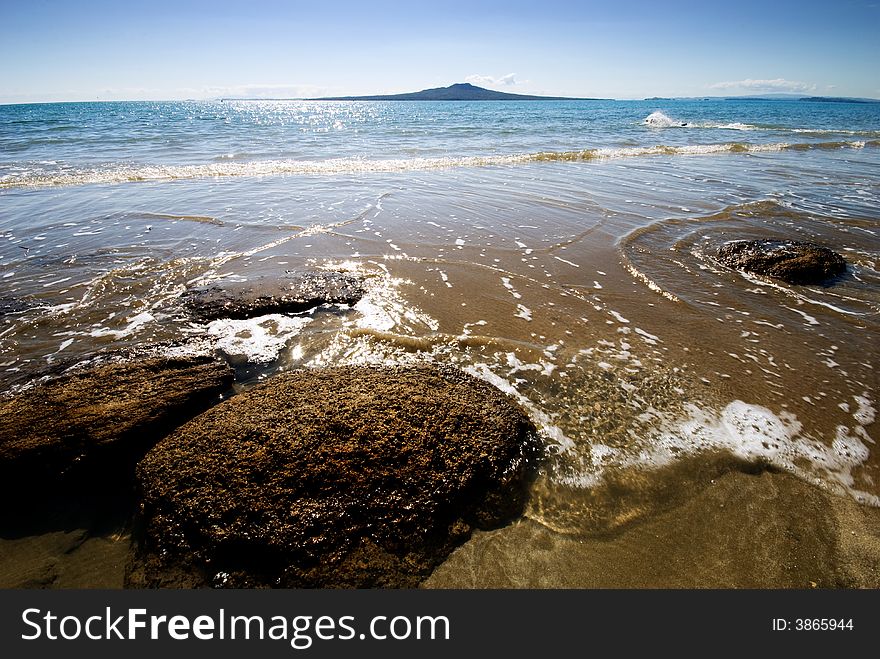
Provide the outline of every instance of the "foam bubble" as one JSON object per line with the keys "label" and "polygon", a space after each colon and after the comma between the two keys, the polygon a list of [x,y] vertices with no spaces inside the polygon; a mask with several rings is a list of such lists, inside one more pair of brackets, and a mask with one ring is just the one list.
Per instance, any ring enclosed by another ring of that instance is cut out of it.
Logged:
{"label": "foam bubble", "polygon": [[790,310],[798,314],[804,318],[806,324],[811,325],[819,325],[819,321],[814,317],[801,310],[785,305],[780,305],[785,308]]}
{"label": "foam bubble", "polygon": [[299,316],[294,317],[277,314],[272,314],[244,320],[221,319],[211,322],[207,327],[207,334],[216,340],[216,347],[229,357],[234,362],[244,362],[260,364],[276,361],[290,339],[300,333],[303,327],[312,322],[312,318]]}
{"label": "foam bubble", "polygon": [[876,410],[873,406],[871,401],[868,397],[867,391],[861,396],[855,396],[853,397],[857,404],[857,409],[853,414],[854,419],[863,426],[871,425],[875,421],[876,415]]}
{"label": "foam bubble", "polygon": [[418,334],[426,330],[437,331],[439,324],[436,320],[416,307],[407,303],[400,294],[399,289],[401,285],[409,282],[403,279],[385,276],[375,277],[368,281],[367,290],[363,297],[352,307],[358,314],[346,323],[347,327],[384,332],[395,332],[403,334]]}
{"label": "foam bubble", "polygon": [[647,343],[651,345],[655,345],[661,341],[657,336],[649,333],[645,331],[640,328],[636,327],[635,332],[643,338]]}
{"label": "foam bubble", "polygon": [[522,318],[527,321],[532,321],[532,311],[527,307],[521,304],[517,304],[517,313],[513,314],[516,317]]}
{"label": "foam bubble", "polygon": [[104,327],[92,331],[90,335],[94,337],[100,337],[111,336],[118,339],[131,335],[141,326],[154,321],[155,317],[148,312],[142,312],[126,319],[128,324],[120,330],[116,330]]}
{"label": "foam bubble", "polygon": [[[685,405],[683,416],[672,418],[651,409],[642,414],[645,419],[652,418],[658,421],[656,429],[642,437],[633,448],[604,450],[600,465],[591,459],[591,468],[582,474],[568,475],[565,481],[571,485],[595,483],[607,467],[654,469],[666,466],[683,458],[713,451],[725,451],[747,462],[767,464],[852,496],[861,502],[880,507],[880,497],[858,489],[852,472],[867,460],[870,452],[861,439],[869,439],[860,424],[853,429],[839,425],[830,445],[805,434],[795,415],[784,411],[777,414],[762,406],[735,400],[719,412],[703,409],[691,403]],[[872,418],[868,412],[860,420]]]}
{"label": "foam bubble", "polygon": [[520,299],[522,296],[515,288],[511,283],[510,277],[501,277],[502,284],[511,294],[515,299]]}

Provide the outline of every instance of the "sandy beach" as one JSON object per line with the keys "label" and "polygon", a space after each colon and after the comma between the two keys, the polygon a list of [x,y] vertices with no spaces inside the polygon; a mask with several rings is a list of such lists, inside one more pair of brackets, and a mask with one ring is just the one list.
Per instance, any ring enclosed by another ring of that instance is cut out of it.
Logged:
{"label": "sandy beach", "polygon": [[[757,127],[755,104],[683,103],[667,112],[682,119],[662,128],[644,126],[650,105],[592,105],[587,101],[547,111],[561,125],[577,113],[616,117],[617,134],[599,158],[537,158],[548,138],[526,103],[513,114],[530,144],[479,163],[448,126],[438,128],[431,148],[393,169],[369,159],[328,158],[312,172],[251,165],[253,154],[220,176],[168,161],[160,170],[87,164],[75,171],[13,174],[0,193],[6,216],[0,284],[5,307],[0,338],[6,398],[25,395],[34,379],[107,355],[212,359],[229,376],[204,406],[225,405],[295,369],[454,367],[503,393],[533,422],[542,448],[521,510],[512,518],[481,526],[449,518],[456,549],[422,583],[423,587],[848,588],[880,586],[878,458],[875,448],[878,345],[877,155],[868,124],[847,123],[828,110],[842,136],[801,133],[808,116],[797,106],[773,105],[774,127]],[[122,587],[141,521],[136,464],[98,459],[88,487],[37,487],[46,474],[23,479],[20,511],[6,511],[0,534],[0,583],[5,587]],[[793,284],[729,267],[717,259],[720,246],[735,241],[812,241],[840,253],[845,270],[819,283]],[[358,107],[333,110],[374,134],[371,144],[405,153],[407,145],[383,143],[387,121],[402,136],[418,108],[384,109],[381,121]],[[311,115],[314,106],[242,105],[197,106],[207,117],[248,123],[258,107],[268,124]],[[493,108],[442,107],[446,121],[503,131],[512,119]],[[175,387],[122,385],[115,389],[150,398]],[[223,296],[234,289],[258,299],[230,312]],[[209,312],[194,311],[192,296],[215,290]],[[123,108],[133,113],[182,112],[184,106]],[[445,143],[461,152],[424,166]],[[154,435],[151,446],[190,418],[184,415]],[[703,148],[727,144],[733,131],[744,147]],[[803,148],[777,147],[781,140],[805,140]]]}

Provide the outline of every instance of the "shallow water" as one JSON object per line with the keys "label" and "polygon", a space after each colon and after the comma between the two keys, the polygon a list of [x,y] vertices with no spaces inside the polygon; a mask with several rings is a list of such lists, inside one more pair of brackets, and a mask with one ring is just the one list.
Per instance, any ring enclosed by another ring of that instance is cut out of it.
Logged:
{"label": "shallow water", "polygon": [[[730,471],[772,468],[868,506],[880,506],[875,424],[880,313],[880,105],[710,101],[496,104],[275,103],[22,106],[0,108],[0,297],[8,310],[0,319],[0,373],[7,387],[19,386],[48,364],[84,359],[101,349],[205,337],[237,366],[243,387],[282,369],[338,363],[452,362],[513,394],[541,428],[548,455],[533,488],[525,519],[562,538],[589,538],[627,527],[699,497],[709,482]],[[177,297],[188,287],[220,280],[242,280],[316,267],[367,274],[368,294],[358,305],[316,309],[304,314],[198,326],[187,319]],[[824,286],[791,286],[730,271],[712,260],[714,249],[728,240],[772,237],[814,240],[842,252],[848,273]],[[657,109],[670,121],[657,127],[643,121]]]}

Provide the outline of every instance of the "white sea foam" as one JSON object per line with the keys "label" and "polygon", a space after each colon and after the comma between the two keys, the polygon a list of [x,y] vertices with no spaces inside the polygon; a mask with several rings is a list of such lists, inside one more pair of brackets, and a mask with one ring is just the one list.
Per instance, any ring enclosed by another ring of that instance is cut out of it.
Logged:
{"label": "white sea foam", "polygon": [[128,324],[123,328],[118,330],[102,327],[94,330],[89,334],[94,337],[104,337],[111,336],[118,339],[131,335],[141,326],[154,321],[155,317],[148,312],[142,312],[126,319]]}
{"label": "white sea foam", "polygon": [[857,422],[863,426],[871,425],[875,421],[876,415],[876,410],[873,406],[871,401],[868,397],[868,393],[866,392],[861,396],[853,396],[858,406],[856,412],[853,413],[853,416]]}
{"label": "white sea foam", "polygon": [[487,321],[481,319],[472,323],[465,323],[462,330],[461,337],[466,337],[472,335],[472,327],[484,326],[488,324]]}
{"label": "white sea foam", "polygon": [[648,126],[654,128],[659,128],[680,127],[685,125],[683,122],[675,120],[660,111],[655,111],[648,115],[643,121]]}
{"label": "white sea foam", "polygon": [[516,389],[509,381],[493,372],[487,364],[478,363],[471,366],[467,366],[463,370],[490,383],[502,391],[512,396],[528,411],[531,418],[549,445],[553,447],[555,452],[565,452],[574,449],[575,443],[556,425],[548,414],[538,408],[525,396]]}
{"label": "white sea foam", "polygon": [[625,268],[629,271],[632,276],[641,281],[651,290],[656,292],[673,302],[680,302],[679,298],[673,294],[663,289],[657,284],[643,273],[630,264],[625,264]]}
{"label": "white sea foam", "polygon": [[844,135],[857,135],[871,137],[880,137],[880,131],[874,130],[857,130],[835,129],[800,128],[799,128],[792,129],[787,129],[793,133],[797,133],[821,135],[831,135],[835,134]]}
{"label": "white sea foam", "polygon": [[645,341],[651,345],[655,345],[661,341],[657,336],[649,333],[645,331],[640,328],[636,327],[635,332],[642,337]]}
{"label": "white sea foam", "polygon": [[[818,142],[793,144],[785,142],[775,143],[746,143],[732,142],[679,146],[658,145],[614,148],[595,148],[582,150],[478,156],[423,157],[400,159],[340,158],[314,161],[294,160],[274,160],[239,162],[218,162],[183,165],[116,165],[104,167],[63,169],[55,171],[29,170],[6,175],[0,181],[0,189],[16,187],[43,187],[229,177],[257,177],[275,175],[323,176],[368,173],[394,173],[459,168],[510,166],[546,161],[571,162],[657,156],[691,156],[730,153],[754,153],[796,150],[880,147],[880,140],[864,141]],[[73,235],[90,235],[97,232],[78,232]]]}
{"label": "white sea foam", "polygon": [[501,277],[502,284],[511,294],[515,299],[519,299],[523,296],[514,288],[509,277]]}
{"label": "white sea foam", "polygon": [[660,111],[655,111],[648,115],[642,122],[646,125],[653,128],[671,128],[710,129],[744,131],[765,131],[769,132],[816,135],[841,135],[862,136],[872,138],[880,137],[880,131],[874,130],[859,130],[824,128],[793,128],[781,126],[757,125],[736,121],[729,122],[709,121],[689,121],[671,117]]}
{"label": "white sea foam", "polygon": [[751,131],[760,129],[756,126],[739,122],[730,122],[732,123],[721,124],[711,123],[695,124],[695,127],[713,128],[729,130]]}
{"label": "white sea foam", "polygon": [[68,338],[61,343],[57,351],[55,352],[60,352],[67,348],[68,347],[74,342],[74,338]]}
{"label": "white sea foam", "polygon": [[[352,263],[349,270],[366,276],[366,292],[352,309],[357,313],[344,323],[346,327],[381,332],[392,332],[408,335],[422,334],[426,331],[437,331],[439,324],[437,320],[405,300],[400,291],[400,287],[411,282],[388,275],[377,276],[363,265]],[[384,270],[384,263],[373,263]]]}
{"label": "white sea foam", "polygon": [[[795,415],[785,411],[775,414],[765,407],[736,400],[719,412],[703,409],[693,404],[686,404],[684,417],[669,418],[650,408],[642,416],[659,420],[656,430],[641,438],[635,448],[616,450],[600,445],[601,461],[591,455],[588,467],[583,473],[566,476],[560,480],[571,486],[592,487],[608,467],[656,469],[685,458],[707,452],[725,451],[747,462],[764,463],[826,486],[835,491],[845,492],[864,503],[880,507],[880,497],[860,490],[852,473],[868,459],[870,451],[861,439],[870,440],[859,422],[853,428],[839,426],[830,442],[818,440],[803,432],[802,426]],[[856,421],[866,421],[871,415],[867,414]],[[871,406],[867,398],[864,405]]]}
{"label": "white sea foam", "polygon": [[802,316],[808,325],[819,325],[819,321],[814,317],[801,310],[785,305],[780,305],[785,308],[790,310]]}
{"label": "white sea foam", "polygon": [[300,333],[305,326],[312,322],[312,318],[300,316],[293,317],[279,314],[272,314],[244,320],[221,319],[211,322],[207,327],[207,334],[216,340],[216,347],[234,362],[269,363],[276,361],[290,339]]}

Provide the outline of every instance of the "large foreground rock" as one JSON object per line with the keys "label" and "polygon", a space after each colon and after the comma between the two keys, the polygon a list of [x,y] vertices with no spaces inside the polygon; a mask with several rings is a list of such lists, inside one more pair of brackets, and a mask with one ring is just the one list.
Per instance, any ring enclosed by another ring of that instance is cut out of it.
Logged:
{"label": "large foreground rock", "polygon": [[86,370],[52,378],[16,394],[0,397],[0,490],[16,490],[16,494],[53,488],[67,477],[93,475],[105,468],[109,472],[99,477],[113,478],[113,471],[132,471],[135,462],[145,450],[175,427],[212,405],[232,384],[233,372],[226,364],[207,357],[187,357],[175,359],[156,358],[133,362],[107,364]]}
{"label": "large foreground rock", "polygon": [[355,275],[338,272],[307,272],[291,274],[281,279],[261,278],[247,282],[238,282],[191,289],[184,294],[183,303],[191,315],[200,322],[208,322],[222,318],[243,319],[274,313],[295,313],[307,310],[321,304],[355,304],[364,294],[363,278]]}
{"label": "large foreground rock", "polygon": [[804,284],[819,283],[846,271],[846,262],[841,255],[827,248],[813,243],[783,240],[763,240],[747,241],[743,240],[726,243],[719,248],[717,254],[718,261],[729,267],[760,275],[776,278],[792,284]]}
{"label": "large foreground rock", "polygon": [[454,369],[342,367],[288,372],[211,409],[185,425],[154,447],[137,466],[142,498],[142,541],[129,567],[128,586],[331,587],[414,587],[470,533],[472,527],[490,527],[521,513],[528,471],[538,450],[533,424],[513,401],[492,386]]}

